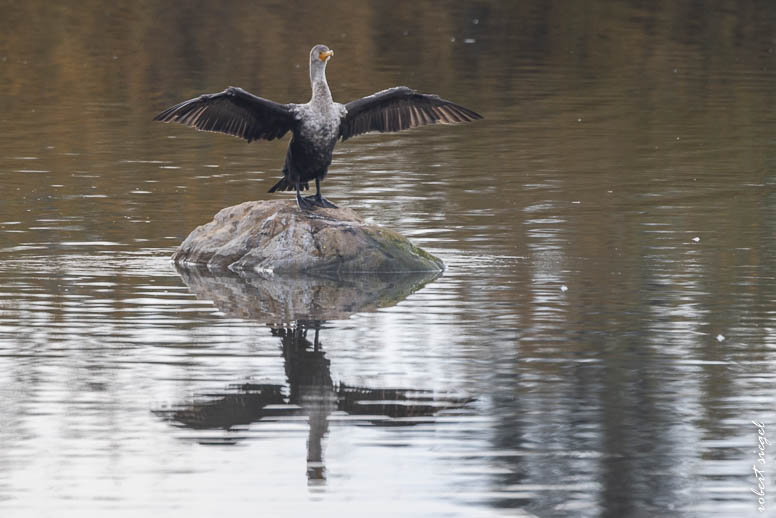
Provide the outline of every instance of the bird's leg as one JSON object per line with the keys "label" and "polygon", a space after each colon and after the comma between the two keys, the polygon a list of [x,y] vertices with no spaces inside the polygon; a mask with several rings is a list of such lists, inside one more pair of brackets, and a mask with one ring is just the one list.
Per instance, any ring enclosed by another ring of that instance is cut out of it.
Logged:
{"label": "bird's leg", "polygon": [[296,199],[299,209],[305,211],[313,209],[316,205],[315,201],[310,199],[312,197],[302,197],[300,193],[300,185],[298,182],[295,184],[296,190]]}
{"label": "bird's leg", "polygon": [[338,207],[326,199],[322,197],[320,185],[320,179],[316,177],[316,194],[307,197],[304,199],[311,201],[315,205],[324,208],[338,208]]}

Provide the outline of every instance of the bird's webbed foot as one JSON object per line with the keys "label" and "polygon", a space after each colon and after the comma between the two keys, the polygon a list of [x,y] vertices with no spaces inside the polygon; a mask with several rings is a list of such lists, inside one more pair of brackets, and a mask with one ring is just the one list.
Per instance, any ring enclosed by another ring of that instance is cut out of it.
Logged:
{"label": "bird's webbed foot", "polygon": [[337,206],[325,198],[321,197],[317,200],[318,207],[319,206],[323,208],[331,208],[335,209],[338,208]]}
{"label": "bird's webbed foot", "polygon": [[309,211],[314,209],[317,205],[314,200],[314,196],[303,197],[297,192],[296,200],[298,206],[300,210],[305,211]]}
{"label": "bird's webbed foot", "polygon": [[313,195],[305,197],[303,199],[310,202],[315,206],[323,208],[338,208],[337,206],[325,198],[324,198],[319,194],[315,194],[317,195]]}

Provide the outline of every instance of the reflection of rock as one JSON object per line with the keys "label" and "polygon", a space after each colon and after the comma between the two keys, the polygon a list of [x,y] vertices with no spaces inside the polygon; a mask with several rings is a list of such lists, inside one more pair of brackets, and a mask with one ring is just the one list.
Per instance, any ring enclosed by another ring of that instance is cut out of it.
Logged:
{"label": "reflection of rock", "polygon": [[358,275],[335,278],[325,278],[302,276],[290,276],[258,275],[242,278],[230,273],[215,275],[205,270],[179,268],[180,275],[191,291],[200,298],[211,300],[221,312],[233,317],[255,320],[265,323],[285,323],[297,320],[327,320],[344,319],[356,312],[371,311],[394,305],[439,275],[435,272],[396,275],[384,274]]}
{"label": "reflection of rock", "polygon": [[172,258],[179,265],[206,265],[213,271],[231,270],[241,272],[272,271],[276,273],[340,273],[441,271],[444,266],[442,261],[413,245],[404,237],[390,229],[367,223],[350,209],[319,209],[309,212],[299,210],[293,201],[276,200],[247,202],[221,210],[212,221],[195,229],[180,246]]}

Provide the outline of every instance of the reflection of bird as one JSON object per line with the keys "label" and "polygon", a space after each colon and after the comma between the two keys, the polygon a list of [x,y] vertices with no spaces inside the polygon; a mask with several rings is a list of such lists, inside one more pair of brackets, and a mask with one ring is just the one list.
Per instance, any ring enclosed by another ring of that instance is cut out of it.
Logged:
{"label": "reflection of bird", "polygon": [[[391,88],[343,105],[333,101],[325,76],[326,64],[334,52],[324,45],[315,45],[310,54],[311,100],[305,104],[280,104],[255,96],[240,88],[230,87],[220,93],[206,94],[170,107],[156,116],[154,120],[183,123],[201,130],[223,132],[250,141],[260,139],[270,140],[283,137],[290,130],[293,135],[287,153],[282,177],[268,192],[295,190],[298,206],[303,209],[310,209],[315,206],[337,208],[321,195],[320,182],[325,176],[332,159],[333,149],[338,139],[344,140],[357,135],[373,131],[386,132],[398,131],[434,123],[461,123],[483,118],[475,112],[434,95],[419,93],[405,86]],[[300,190],[308,189],[310,180],[315,180],[317,193],[313,196],[301,197]]]}
{"label": "reflection of bird", "polygon": [[[329,417],[337,410],[353,416],[364,416],[364,421],[377,426],[406,426],[432,421],[438,413],[462,408],[475,399],[462,395],[435,394],[421,388],[399,389],[362,387],[333,383],[330,368],[330,360],[326,358],[318,335],[324,321],[314,320],[297,320],[294,327],[272,327],[272,335],[280,338],[288,383],[288,396],[283,385],[245,383],[230,386],[227,392],[206,394],[193,401],[154,411],[158,416],[192,429],[220,428],[231,431],[240,430],[239,425],[246,425],[267,418],[278,420],[293,416],[304,415],[308,417],[307,468],[308,481],[317,482],[326,479],[323,450],[323,440],[329,430]],[[200,435],[198,440],[205,444],[231,444],[246,437],[244,433],[231,436]],[[308,330],[314,330],[314,336],[308,339]]]}

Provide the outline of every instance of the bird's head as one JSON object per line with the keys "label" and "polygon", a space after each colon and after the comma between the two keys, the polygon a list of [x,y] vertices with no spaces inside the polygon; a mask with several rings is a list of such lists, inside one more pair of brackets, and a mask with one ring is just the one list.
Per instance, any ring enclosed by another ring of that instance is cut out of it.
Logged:
{"label": "bird's head", "polygon": [[334,52],[325,45],[317,45],[312,48],[310,55],[310,73],[311,81],[315,84],[322,81],[325,82],[325,70],[327,61],[333,56]]}
{"label": "bird's head", "polygon": [[334,51],[329,49],[326,45],[319,44],[313,47],[311,51],[310,57],[311,63],[317,62],[325,64],[334,54]]}
{"label": "bird's head", "polygon": [[320,44],[313,47],[310,54],[310,64],[311,70],[318,68],[324,69],[327,62],[334,54],[334,51],[329,49],[326,45],[320,45]]}

